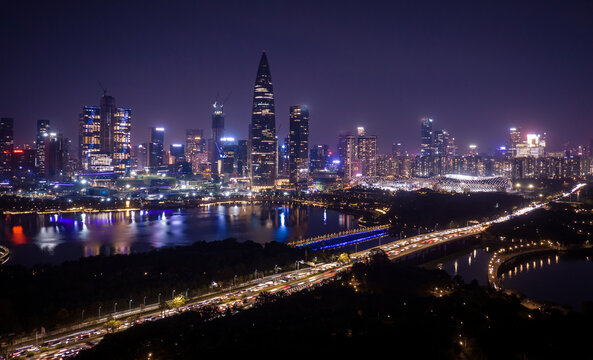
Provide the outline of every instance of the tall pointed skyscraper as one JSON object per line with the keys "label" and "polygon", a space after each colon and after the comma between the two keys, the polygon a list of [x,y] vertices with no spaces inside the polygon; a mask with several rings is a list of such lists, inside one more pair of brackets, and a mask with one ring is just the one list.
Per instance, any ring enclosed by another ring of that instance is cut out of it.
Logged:
{"label": "tall pointed skyscraper", "polygon": [[275,116],[274,99],[272,81],[270,69],[265,51],[261,58],[258,69],[254,90],[252,118],[250,129],[250,136],[252,147],[252,185],[258,187],[264,187],[273,186],[276,174],[276,153],[277,149],[276,142]]}

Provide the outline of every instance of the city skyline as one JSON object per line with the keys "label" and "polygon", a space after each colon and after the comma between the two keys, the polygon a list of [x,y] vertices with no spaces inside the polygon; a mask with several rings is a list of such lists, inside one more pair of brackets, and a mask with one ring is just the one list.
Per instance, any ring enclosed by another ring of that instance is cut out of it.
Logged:
{"label": "city skyline", "polygon": [[[210,22],[203,12],[226,10],[225,4],[184,7],[180,4],[166,9],[163,24],[172,24],[171,33],[180,36],[180,43],[156,42],[154,61],[142,55],[149,49],[135,29],[108,30],[105,35],[115,49],[125,46],[117,37],[122,34],[139,52],[137,70],[124,57],[115,59],[101,55],[90,59],[91,49],[57,64],[62,55],[54,55],[42,61],[32,57],[18,65],[19,56],[5,56],[3,69],[19,69],[27,65],[32,70],[17,82],[12,71],[3,71],[2,76],[10,86],[2,90],[1,115],[15,119],[15,143],[32,142],[37,119],[49,119],[53,127],[70,138],[77,138],[72,129],[81,105],[95,103],[101,90],[96,80],[101,80],[110,94],[134,110],[134,144],[143,144],[148,127],[160,125],[167,127],[167,144],[183,141],[186,128],[209,128],[210,106],[218,93],[233,92],[225,107],[227,133],[237,138],[246,138],[253,64],[262,50],[266,50],[274,64],[278,138],[282,139],[288,132],[288,117],[285,110],[295,103],[306,104],[328,130],[315,123],[311,123],[311,143],[327,143],[334,151],[338,132],[359,126],[379,135],[379,153],[388,153],[392,143],[401,142],[407,151],[418,151],[418,144],[404,141],[417,133],[417,125],[423,116],[430,116],[442,128],[454,133],[461,149],[474,142],[487,151],[499,146],[507,128],[517,126],[527,131],[554,134],[550,141],[550,148],[561,148],[566,141],[583,144],[589,141],[592,86],[579,74],[590,73],[592,51],[582,42],[592,31],[584,23],[591,9],[583,2],[559,7],[540,7],[528,28],[520,21],[527,16],[527,6],[502,3],[493,7],[491,14],[472,13],[473,7],[444,9],[434,3],[421,19],[419,5],[392,5],[365,10],[347,2],[335,22],[336,29],[344,31],[356,51],[347,51],[345,40],[338,41],[327,49],[320,49],[319,40],[330,36],[322,17],[328,6],[322,3],[307,19],[310,28],[298,36],[291,30],[304,10],[290,7],[294,14],[283,21],[275,17],[269,26],[278,34],[269,38],[263,34],[263,25],[249,18],[256,10],[265,15],[275,11],[274,5],[258,6],[239,15],[238,10],[228,12],[229,18],[252,24],[255,29],[239,35],[234,27],[220,31],[224,36],[250,40],[239,46],[224,47],[215,40],[196,36],[196,31]],[[70,37],[58,36],[48,42],[44,35],[33,38],[18,20],[29,14],[26,5],[10,5],[2,27],[11,26],[6,44],[7,53],[32,55],[48,46],[65,46],[65,54],[72,46]],[[97,11],[98,5],[91,2],[58,17],[65,23],[56,25],[49,15],[33,27],[52,25],[50,32],[64,30],[78,24],[77,16],[82,10]],[[459,27],[453,26],[441,36],[435,30],[459,21],[476,31],[475,39],[460,35]],[[318,35],[304,53],[280,46],[293,39],[302,45],[314,39],[314,31]],[[132,4],[113,5],[121,14],[113,13],[105,20],[113,21],[124,14],[131,15]],[[348,31],[343,23],[358,12],[368,31],[359,25]],[[199,53],[204,45],[189,46],[198,40],[212,44],[215,51]],[[144,25],[160,8],[156,6],[138,20]],[[164,55],[174,45],[181,47],[175,60]],[[141,72],[153,67],[166,74],[167,80],[158,74]],[[42,71],[44,83],[33,87]],[[191,15],[197,16],[195,23],[188,22]],[[79,35],[95,35],[91,29]],[[545,40],[552,35],[559,41]],[[47,45],[35,46],[44,39]],[[438,10],[448,16],[438,17]],[[435,57],[422,57],[433,52]],[[196,28],[186,29],[192,23]]]}

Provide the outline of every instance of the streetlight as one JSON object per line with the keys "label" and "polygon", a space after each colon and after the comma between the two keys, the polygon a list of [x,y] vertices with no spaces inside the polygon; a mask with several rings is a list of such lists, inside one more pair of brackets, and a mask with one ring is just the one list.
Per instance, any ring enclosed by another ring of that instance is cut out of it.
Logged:
{"label": "streetlight", "polygon": [[132,301],[134,300],[130,299],[129,302],[129,310],[131,310]]}
{"label": "streetlight", "polygon": [[101,307],[102,309],[101,305],[99,305],[98,312],[98,316],[100,319],[101,315]]}
{"label": "streetlight", "polygon": [[157,303],[160,304],[161,293],[158,294],[158,299]]}
{"label": "streetlight", "polygon": [[115,302],[114,305],[114,313],[118,312],[117,311],[117,302]]}
{"label": "streetlight", "polygon": [[145,307],[146,303],[146,296],[144,296],[143,300],[143,304]]}
{"label": "streetlight", "polygon": [[172,293],[172,298],[173,300],[176,292],[176,291],[177,290],[173,290]]}
{"label": "streetlight", "polygon": [[188,298],[188,296],[189,288],[186,288],[185,297],[187,300]]}

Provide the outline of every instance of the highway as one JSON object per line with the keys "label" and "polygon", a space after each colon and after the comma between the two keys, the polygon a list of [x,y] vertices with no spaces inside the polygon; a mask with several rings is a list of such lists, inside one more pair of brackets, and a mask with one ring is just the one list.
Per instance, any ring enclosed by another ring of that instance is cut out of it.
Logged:
{"label": "highway", "polygon": [[[314,267],[289,271],[269,276],[240,285],[232,289],[228,289],[202,296],[177,309],[164,311],[163,315],[156,305],[145,309],[119,313],[115,318],[124,319],[132,315],[140,315],[134,322],[124,322],[119,330],[124,330],[132,326],[146,322],[155,321],[163,317],[171,316],[186,311],[195,311],[214,306],[220,311],[220,316],[224,316],[226,309],[232,308],[235,312],[252,307],[257,296],[262,292],[275,293],[279,291],[284,291],[289,294],[313,287],[334,279],[339,274],[351,268],[352,262],[344,264],[334,262],[319,264]],[[8,357],[12,358],[33,353],[32,359],[63,359],[75,356],[82,350],[93,346],[98,343],[108,331],[100,324],[108,319],[104,318],[99,321],[85,323],[75,329],[70,328],[55,336],[46,336],[43,340],[44,351],[40,353],[41,345],[36,345],[31,339],[19,342],[18,347]],[[516,216],[526,214],[545,205],[545,203],[534,203],[527,207],[517,210],[513,214],[502,216],[493,220],[464,227],[433,232],[399,240],[351,254],[351,261],[359,261],[367,257],[375,249],[382,249],[390,259],[394,260],[425,249],[463,237],[476,235],[482,232],[492,224],[506,221]],[[585,185],[580,183],[569,193],[562,194],[556,199],[568,196]]]}

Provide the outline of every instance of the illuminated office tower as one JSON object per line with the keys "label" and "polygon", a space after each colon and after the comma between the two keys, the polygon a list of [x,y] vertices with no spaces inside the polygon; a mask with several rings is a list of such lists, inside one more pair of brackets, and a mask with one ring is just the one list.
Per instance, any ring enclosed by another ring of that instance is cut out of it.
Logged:
{"label": "illuminated office tower", "polygon": [[186,160],[191,163],[193,155],[200,153],[205,153],[206,149],[206,142],[203,135],[203,129],[186,129],[186,139],[185,146]]}
{"label": "illuminated office tower", "polygon": [[[100,120],[100,107],[86,106],[85,105],[79,119],[79,154],[80,166],[82,170],[90,170],[91,157],[101,151],[100,144],[100,131],[101,127]],[[41,170],[45,166],[39,166],[40,172]],[[38,123],[38,130],[39,128],[39,121]],[[46,172],[44,169],[42,173]],[[44,159],[45,157],[45,151],[44,153]]]}
{"label": "illuminated office tower", "polygon": [[361,164],[361,171],[363,176],[377,176],[377,135],[364,135],[362,136],[358,136],[357,143],[357,149],[358,159]]}
{"label": "illuminated office tower", "polygon": [[288,135],[279,146],[278,153],[278,176],[281,178],[288,178],[290,170],[289,171],[290,145],[290,139]]}
{"label": "illuminated office tower", "polygon": [[433,124],[433,120],[429,118],[425,117],[421,119],[421,145],[420,156],[428,156],[432,155],[432,146]]}
{"label": "illuminated office tower", "polygon": [[339,137],[338,149],[340,165],[339,172],[343,179],[347,181],[356,176],[356,171],[354,170],[358,168],[355,163],[357,162],[356,141],[356,137],[348,133],[342,133]]}
{"label": "illuminated office tower", "polygon": [[125,176],[129,175],[131,151],[131,110],[127,108],[117,108],[112,120],[111,127],[111,138],[112,148],[111,152],[112,160],[112,165],[116,173]]}
{"label": "illuminated office tower", "polygon": [[152,127],[150,130],[150,140],[148,144],[148,167],[154,170],[163,165],[164,155],[164,137],[165,129],[162,127]]}
{"label": "illuminated office tower", "polygon": [[183,144],[171,144],[170,147],[171,164],[180,164],[184,162],[185,162],[185,149]]}
{"label": "illuminated office tower", "polygon": [[212,136],[208,143],[209,160],[212,165],[213,170],[217,168],[216,164],[220,158],[222,150],[222,145],[221,140],[224,136],[224,108],[223,104],[219,102],[215,102],[213,105],[212,122]]}
{"label": "illuminated office tower", "polygon": [[307,186],[309,171],[309,111],[305,106],[297,105],[290,107],[290,117],[289,125],[290,129],[289,138],[290,143],[289,147],[290,155],[289,154],[290,185],[295,188],[306,188]]}
{"label": "illuminated office tower", "polygon": [[445,157],[448,155],[449,139],[449,133],[444,130],[438,130],[433,132],[433,145],[431,151],[432,155],[441,157]]}
{"label": "illuminated office tower", "polygon": [[57,180],[62,178],[66,175],[66,171],[68,166],[69,152],[69,140],[61,134],[51,133],[45,138],[45,165],[44,178],[53,180]]}
{"label": "illuminated office tower", "polygon": [[392,146],[392,157],[399,157],[404,156],[404,154],[403,145],[400,143],[393,143]]}
{"label": "illuminated office tower", "polygon": [[38,174],[43,174],[45,170],[45,137],[49,136],[50,126],[50,120],[37,120],[37,130],[35,144],[36,155],[35,158],[35,166]]}
{"label": "illuminated office tower", "polygon": [[251,149],[250,141],[248,140],[238,140],[237,151],[235,155],[237,163],[237,172],[239,177],[250,177],[251,155],[250,151]]}
{"label": "illuminated office tower", "polygon": [[518,151],[517,146],[518,145],[522,143],[521,132],[519,128],[514,127],[509,129],[509,137],[507,147],[507,153],[509,153],[513,157],[518,155]]}
{"label": "illuminated office tower", "polygon": [[3,178],[9,178],[12,168],[12,163],[11,158],[14,147],[14,134],[13,130],[14,120],[11,118],[1,118],[0,121],[0,173]]}
{"label": "illuminated office tower", "polygon": [[132,163],[131,168],[137,171],[145,171],[146,167],[147,167],[148,147],[147,143],[143,143],[138,145],[137,145],[132,148]]}
{"label": "illuminated office tower", "polygon": [[106,91],[100,100],[100,146],[101,152],[107,153],[111,153],[113,149],[112,140],[113,142],[113,132],[111,128],[114,121],[117,110],[115,105],[115,101],[114,97],[106,95]]}
{"label": "illuminated office tower", "polygon": [[224,105],[220,102],[215,101],[213,105],[212,122],[212,139],[215,139],[216,141],[220,141],[220,139],[224,137],[224,122],[225,118],[224,111]]}
{"label": "illuminated office tower", "polygon": [[319,145],[313,146],[310,150],[310,170],[315,171],[326,170],[329,160],[329,149],[328,145],[322,144],[324,145]]}
{"label": "illuminated office tower", "polygon": [[276,163],[277,159],[276,152],[277,143],[276,138],[274,97],[271,74],[266,54],[264,51],[260,60],[255,83],[252,112],[252,119],[250,129],[250,137],[252,149],[252,185],[269,187],[274,185],[276,173]]}

